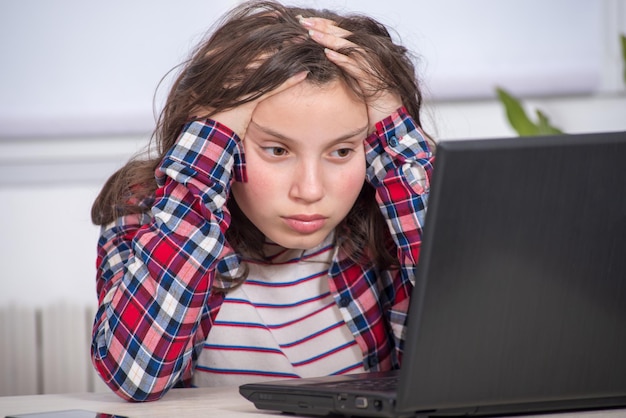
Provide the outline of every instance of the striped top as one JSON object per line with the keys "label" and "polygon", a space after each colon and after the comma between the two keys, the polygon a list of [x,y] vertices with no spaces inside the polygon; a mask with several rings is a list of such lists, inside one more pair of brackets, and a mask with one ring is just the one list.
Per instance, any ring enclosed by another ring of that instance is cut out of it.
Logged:
{"label": "striped top", "polygon": [[334,253],[333,241],[331,235],[319,246],[310,250],[287,250],[272,244],[266,245],[266,254],[271,254],[266,262],[249,262],[249,276],[244,284],[228,293],[200,354],[194,375],[193,384],[200,387],[233,385],[276,378],[303,377],[351,373],[363,371],[363,354],[357,344],[331,294],[328,283],[328,272]]}

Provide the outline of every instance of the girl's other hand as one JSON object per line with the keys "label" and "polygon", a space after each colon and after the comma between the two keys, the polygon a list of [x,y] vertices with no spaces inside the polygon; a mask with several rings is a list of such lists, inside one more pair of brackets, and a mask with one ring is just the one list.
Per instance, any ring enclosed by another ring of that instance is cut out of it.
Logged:
{"label": "girl's other hand", "polygon": [[230,109],[210,115],[210,119],[214,120],[228,127],[242,140],[245,138],[246,132],[253,113],[258,103],[272,96],[288,89],[303,81],[307,76],[309,72],[303,71],[290,78],[277,88],[267,93],[252,101]]}
{"label": "girl's other hand", "polygon": [[359,52],[359,46],[346,39],[352,33],[338,26],[334,21],[317,17],[300,17],[300,23],[309,30],[309,37],[325,47],[326,56],[331,61],[342,68],[355,79],[359,80],[359,84],[365,95],[369,97],[368,108],[369,127],[371,133],[375,128],[375,124],[390,115],[403,105],[400,95],[386,89],[382,89],[369,67],[364,55],[358,54],[345,55],[336,51],[346,48],[352,48]]}

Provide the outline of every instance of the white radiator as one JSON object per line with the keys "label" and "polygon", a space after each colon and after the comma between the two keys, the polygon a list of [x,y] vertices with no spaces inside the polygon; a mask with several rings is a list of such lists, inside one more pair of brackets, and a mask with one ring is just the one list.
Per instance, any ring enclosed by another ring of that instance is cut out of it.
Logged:
{"label": "white radiator", "polygon": [[91,364],[89,354],[91,328],[94,316],[94,308],[69,303],[59,302],[45,307],[38,308],[15,305],[0,306],[0,396],[79,392],[88,392],[108,390],[96,374]]}

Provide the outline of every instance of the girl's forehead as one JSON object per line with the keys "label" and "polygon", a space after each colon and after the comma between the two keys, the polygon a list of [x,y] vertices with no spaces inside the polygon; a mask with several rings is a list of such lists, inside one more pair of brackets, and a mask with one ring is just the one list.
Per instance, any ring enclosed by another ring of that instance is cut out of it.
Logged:
{"label": "girl's forehead", "polygon": [[323,105],[329,108],[338,108],[344,106],[360,108],[365,107],[365,102],[360,98],[341,80],[334,80],[323,84],[313,83],[306,80],[284,91],[274,95],[260,102],[257,108],[287,107],[292,108],[296,112]]}
{"label": "girl's forehead", "polygon": [[307,138],[334,139],[366,128],[368,124],[367,108],[364,102],[356,97],[352,92],[339,82],[320,85],[304,82],[268,98],[259,103],[253,115],[252,119],[258,127],[265,128],[269,132],[277,133],[290,138]]}

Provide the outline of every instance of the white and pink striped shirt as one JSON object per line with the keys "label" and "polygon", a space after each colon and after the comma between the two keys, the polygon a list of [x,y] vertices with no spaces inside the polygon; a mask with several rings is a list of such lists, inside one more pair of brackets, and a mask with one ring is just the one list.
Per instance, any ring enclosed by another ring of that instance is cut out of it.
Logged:
{"label": "white and pink striped shirt", "polygon": [[200,387],[234,385],[255,381],[289,377],[305,377],[363,372],[363,354],[358,346],[329,290],[327,273],[334,254],[333,238],[331,234],[320,246],[310,250],[287,250],[272,244],[266,244],[266,254],[272,254],[266,262],[248,262],[249,274],[243,285],[228,293],[205,343],[194,373],[193,384]]}

